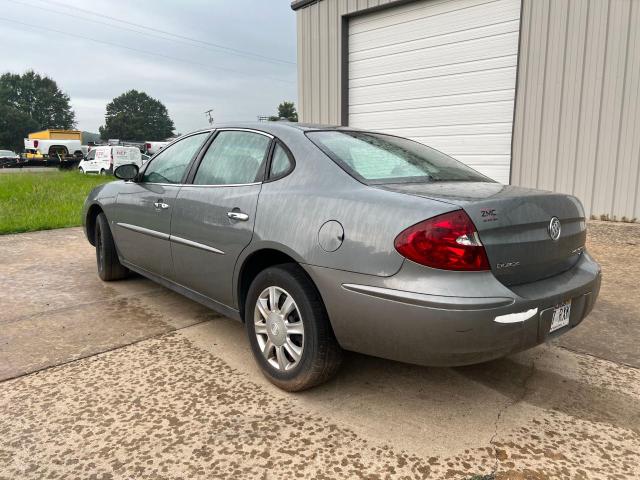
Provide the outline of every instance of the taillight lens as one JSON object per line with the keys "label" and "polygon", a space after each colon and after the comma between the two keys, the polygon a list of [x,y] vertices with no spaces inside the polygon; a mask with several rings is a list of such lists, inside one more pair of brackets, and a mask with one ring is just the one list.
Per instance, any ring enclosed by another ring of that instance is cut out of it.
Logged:
{"label": "taillight lens", "polygon": [[409,227],[398,235],[395,240],[395,248],[402,255],[410,260],[423,265],[439,269],[465,271],[474,271],[489,270],[490,267],[485,250],[481,243],[474,224],[463,210],[459,210],[434,217]]}
{"label": "taillight lens", "polygon": [[151,149],[151,145],[150,143],[146,143],[145,147],[146,147],[147,150],[150,150]]}
{"label": "taillight lens", "polygon": [[34,148],[38,148],[39,143],[38,140],[34,140],[33,142]]}

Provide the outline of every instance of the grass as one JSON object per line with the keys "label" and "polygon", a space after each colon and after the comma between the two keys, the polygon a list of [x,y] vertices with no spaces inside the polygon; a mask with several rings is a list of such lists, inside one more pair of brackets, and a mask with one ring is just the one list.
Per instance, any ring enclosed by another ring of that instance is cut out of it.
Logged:
{"label": "grass", "polygon": [[48,171],[44,172],[22,172],[0,173],[0,234],[17,233],[82,225],[81,215],[82,207],[88,193],[96,186],[111,181],[114,177],[83,175],[76,171]]}

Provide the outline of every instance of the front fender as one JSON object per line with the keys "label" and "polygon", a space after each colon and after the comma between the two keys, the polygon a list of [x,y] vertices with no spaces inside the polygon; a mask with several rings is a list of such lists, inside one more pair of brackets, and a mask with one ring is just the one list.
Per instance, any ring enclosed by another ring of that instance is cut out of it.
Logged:
{"label": "front fender", "polygon": [[100,211],[106,212],[110,204],[114,204],[117,194],[114,185],[120,182],[111,182],[111,183],[100,185],[91,190],[85,200],[82,211],[82,220],[83,230],[88,241],[94,246],[93,236],[92,232],[95,225],[95,218]]}

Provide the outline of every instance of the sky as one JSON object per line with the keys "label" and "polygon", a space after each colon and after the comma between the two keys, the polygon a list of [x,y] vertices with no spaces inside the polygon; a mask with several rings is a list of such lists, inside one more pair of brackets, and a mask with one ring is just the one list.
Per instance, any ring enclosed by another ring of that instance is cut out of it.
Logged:
{"label": "sky", "polygon": [[295,15],[290,6],[290,0],[117,0],[0,0],[0,72],[20,73],[32,69],[55,80],[61,90],[69,94],[79,130],[95,132],[104,124],[105,105],[115,97],[131,89],[141,90],[164,103],[180,134],[209,125],[204,112],[212,108],[215,122],[256,120],[256,116],[274,114],[282,100],[297,102],[296,69],[296,36]]}

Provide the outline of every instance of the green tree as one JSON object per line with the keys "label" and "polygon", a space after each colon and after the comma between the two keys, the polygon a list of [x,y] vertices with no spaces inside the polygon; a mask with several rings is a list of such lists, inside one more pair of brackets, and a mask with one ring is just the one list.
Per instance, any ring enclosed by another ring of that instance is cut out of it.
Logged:
{"label": "green tree", "polygon": [[[69,96],[61,91],[54,80],[30,70],[21,75],[19,74],[6,73],[0,76],[0,103],[3,107],[12,109],[22,114],[26,114],[33,122],[29,126],[35,130],[53,128],[66,129],[73,128],[75,124],[75,113],[71,108]],[[18,115],[16,119],[27,119],[22,115]],[[15,111],[12,115],[16,116]]]}
{"label": "green tree", "polygon": [[278,115],[269,117],[269,120],[274,121],[282,119],[285,119],[291,122],[298,122],[298,115],[295,106],[294,102],[284,101],[278,105]]}
{"label": "green tree", "polygon": [[131,90],[110,101],[106,108],[105,125],[100,127],[100,134],[103,139],[116,138],[123,140],[147,140],[156,141],[165,139],[173,134],[174,125],[165,106],[159,101],[142,92]]}
{"label": "green tree", "polygon": [[75,124],[75,115],[70,105],[69,96],[61,91],[55,81],[45,76],[41,76],[33,71],[28,71],[21,75],[17,74],[7,73],[0,75],[0,147],[9,148],[18,151],[23,149],[23,140],[30,132],[50,128],[57,128],[66,129],[73,128]]}
{"label": "green tree", "polygon": [[23,139],[27,137],[29,133],[39,130],[40,128],[39,124],[26,113],[20,111],[10,106],[0,104],[0,148],[5,149],[10,149],[17,152],[23,151],[24,146]]}

